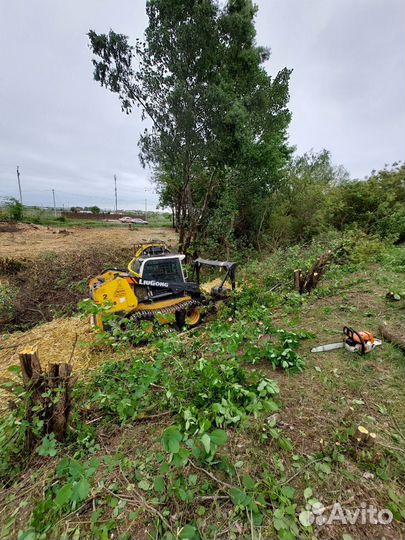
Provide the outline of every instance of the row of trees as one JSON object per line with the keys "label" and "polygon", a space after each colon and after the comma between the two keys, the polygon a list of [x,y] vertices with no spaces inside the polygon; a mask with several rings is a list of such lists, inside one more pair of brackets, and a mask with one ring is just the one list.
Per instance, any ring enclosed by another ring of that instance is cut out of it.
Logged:
{"label": "row of trees", "polygon": [[[284,68],[273,78],[264,70],[263,63],[270,58],[269,50],[256,44],[254,20],[256,9],[250,0],[227,0],[222,8],[215,0],[148,0],[146,6],[149,21],[144,41],[137,40],[132,47],[126,36],[110,31],[107,35],[89,31],[89,44],[94,54],[93,63],[95,80],[118,96],[123,111],[128,114],[137,106],[141,108],[143,117],[148,117],[151,127],[144,130],[139,140],[140,156],[143,165],[151,165],[162,207],[171,207],[183,251],[199,250],[203,244],[214,250],[219,246],[229,248],[238,243],[259,248],[268,240],[277,243],[308,238],[327,224],[341,227],[355,219],[350,215],[353,201],[364,209],[361,196],[366,195],[373,213],[375,204],[361,186],[348,183],[348,174],[341,168],[332,167],[330,156],[326,151],[294,158],[287,140],[287,130],[291,116],[288,107],[290,69]],[[373,191],[378,194],[386,173],[382,172],[373,182]]]}
{"label": "row of trees", "polygon": [[305,241],[332,228],[343,232],[346,228],[356,228],[366,233],[396,242],[405,240],[405,208],[403,202],[405,198],[404,184],[405,180],[405,164],[395,163],[379,171],[373,171],[366,180],[351,180],[343,167],[335,167],[332,163],[330,153],[325,150],[319,153],[311,152],[299,157],[294,157],[286,168],[284,181],[280,189],[269,196],[267,203],[267,215],[262,241],[273,246],[282,245],[298,241]]}

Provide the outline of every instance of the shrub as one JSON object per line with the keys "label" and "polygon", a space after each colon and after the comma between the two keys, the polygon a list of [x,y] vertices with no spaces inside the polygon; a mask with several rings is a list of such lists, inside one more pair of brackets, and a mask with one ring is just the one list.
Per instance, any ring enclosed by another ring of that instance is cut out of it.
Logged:
{"label": "shrub", "polygon": [[0,283],[0,324],[6,324],[14,318],[15,314],[15,302],[17,295],[17,290],[13,287],[9,285]]}
{"label": "shrub", "polygon": [[10,197],[7,201],[6,206],[10,220],[15,221],[21,221],[23,218],[23,208],[24,210],[22,203],[20,202],[16,199],[12,197]]}

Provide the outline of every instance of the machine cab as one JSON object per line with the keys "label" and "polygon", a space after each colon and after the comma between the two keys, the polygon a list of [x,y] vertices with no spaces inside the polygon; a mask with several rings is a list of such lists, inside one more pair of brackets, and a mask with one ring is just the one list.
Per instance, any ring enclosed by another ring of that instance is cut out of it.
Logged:
{"label": "machine cab", "polygon": [[185,283],[185,277],[181,262],[185,259],[185,255],[168,253],[160,255],[146,256],[143,255],[131,261],[128,268],[130,272],[138,278],[140,284],[155,286],[160,287],[165,287],[165,284],[174,283]]}

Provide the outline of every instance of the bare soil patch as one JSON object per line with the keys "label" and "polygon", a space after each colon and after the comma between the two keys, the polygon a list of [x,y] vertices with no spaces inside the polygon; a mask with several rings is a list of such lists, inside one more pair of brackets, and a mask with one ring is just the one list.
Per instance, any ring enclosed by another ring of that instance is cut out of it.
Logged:
{"label": "bare soil patch", "polygon": [[171,228],[132,228],[119,226],[100,228],[70,227],[66,230],[61,222],[61,228],[55,228],[30,224],[11,224],[7,222],[0,222],[0,256],[27,259],[32,259],[45,252],[75,252],[92,247],[111,245],[117,247],[130,247],[138,243],[153,240],[162,240],[173,246],[177,243],[176,233]]}

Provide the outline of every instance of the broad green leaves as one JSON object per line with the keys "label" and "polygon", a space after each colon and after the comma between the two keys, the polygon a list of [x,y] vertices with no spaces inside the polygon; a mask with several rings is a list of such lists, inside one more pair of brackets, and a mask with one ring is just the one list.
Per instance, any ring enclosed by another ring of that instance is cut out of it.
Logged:
{"label": "broad green leaves", "polygon": [[55,504],[56,504],[61,507],[65,505],[66,503],[70,502],[71,496],[73,492],[73,486],[70,484],[66,484],[63,486],[57,491],[55,499]]}
{"label": "broad green leaves", "polygon": [[218,429],[211,432],[209,436],[212,442],[218,446],[223,445],[227,442],[227,435],[225,431],[223,430]]}
{"label": "broad green leaves", "polygon": [[179,452],[180,448],[180,443],[182,439],[182,435],[176,426],[172,426],[164,431],[162,439],[163,444],[166,451],[170,453],[175,454]]}
{"label": "broad green leaves", "polygon": [[59,477],[61,479],[55,488],[55,494],[54,503],[58,508],[63,508],[68,505],[75,507],[90,496],[91,488],[91,480],[99,466],[99,460],[92,458],[83,464],[76,460],[65,458],[59,462],[56,470]]}
{"label": "broad green leaves", "polygon": [[45,436],[42,440],[41,444],[36,448],[36,452],[41,456],[44,456],[53,457],[57,455],[57,441],[56,441],[53,433]]}

